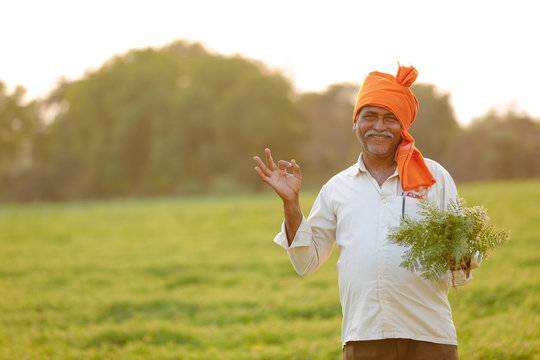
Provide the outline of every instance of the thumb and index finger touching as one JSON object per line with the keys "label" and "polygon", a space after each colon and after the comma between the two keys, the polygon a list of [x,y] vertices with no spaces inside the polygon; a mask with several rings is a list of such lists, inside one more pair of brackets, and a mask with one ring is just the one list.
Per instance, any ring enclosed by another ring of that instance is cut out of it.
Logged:
{"label": "thumb and index finger touching", "polygon": [[265,154],[267,165],[257,156],[252,156],[258,166],[254,168],[259,174],[262,179],[266,181],[273,171],[277,169],[281,170],[282,172],[286,172],[287,169],[290,169],[295,176],[301,177],[301,171],[300,167],[297,162],[293,158],[290,162],[283,160],[279,160],[277,166],[276,165],[273,159],[270,148],[265,148]]}
{"label": "thumb and index finger touching", "polygon": [[[293,159],[289,162],[284,160],[280,160],[279,159],[277,168],[281,170],[285,173],[287,169],[291,169],[292,173],[296,175],[301,175],[301,173],[300,166],[296,163],[295,159]],[[275,170],[276,168],[276,164],[275,164],[272,156],[271,151],[269,148],[265,148],[265,153],[270,170]]]}
{"label": "thumb and index finger touching", "polygon": [[300,166],[296,163],[295,159],[291,159],[291,161],[279,160],[278,165],[281,170],[285,170],[290,169],[294,176],[301,177],[301,171]]}

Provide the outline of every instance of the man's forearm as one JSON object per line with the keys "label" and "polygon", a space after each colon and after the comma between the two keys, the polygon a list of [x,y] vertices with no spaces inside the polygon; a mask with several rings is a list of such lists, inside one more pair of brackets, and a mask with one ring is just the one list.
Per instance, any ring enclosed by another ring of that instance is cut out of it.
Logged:
{"label": "man's forearm", "polygon": [[283,202],[284,208],[285,221],[286,232],[288,244],[290,246],[302,221],[303,215],[300,208],[299,200],[295,200],[297,201]]}

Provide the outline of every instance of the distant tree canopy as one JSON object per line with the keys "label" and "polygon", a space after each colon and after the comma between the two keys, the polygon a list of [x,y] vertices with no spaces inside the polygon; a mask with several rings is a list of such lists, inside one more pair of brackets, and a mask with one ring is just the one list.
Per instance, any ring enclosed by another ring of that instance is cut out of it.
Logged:
{"label": "distant tree canopy", "polygon": [[461,132],[460,136],[453,141],[448,158],[449,166],[455,177],[461,180],[481,180],[502,179],[536,177],[540,176],[540,122],[532,119],[526,115],[511,110],[502,115],[491,111],[482,117],[475,119],[465,131]]}
{"label": "distant tree canopy", "polygon": [[304,122],[293,101],[293,93],[289,82],[280,74],[269,70],[261,64],[238,57],[225,57],[208,53],[200,45],[178,42],[161,49],[135,50],[112,59],[99,69],[76,81],[62,83],[43,105],[59,111],[35,147],[35,159],[55,180],[59,187],[51,191],[57,198],[147,195],[222,190],[229,188],[254,188],[261,184],[253,175],[251,156],[268,144],[279,153],[296,153],[302,148],[298,140],[304,132]]}
{"label": "distant tree canopy", "polygon": [[306,140],[304,146],[297,159],[303,165],[304,182],[312,186],[320,185],[323,181],[343,168],[349,163],[355,161],[360,150],[360,145],[352,130],[352,113],[356,94],[359,86],[351,84],[336,84],[331,86],[324,93],[306,93],[301,95],[298,101],[298,106],[306,119],[307,129],[302,137]]}
{"label": "distant tree canopy", "polygon": [[24,88],[18,86],[10,95],[7,91],[4,84],[0,81],[0,183],[4,186],[8,186],[8,181],[14,178],[30,165],[30,153],[32,138],[37,126],[37,115],[35,109],[35,103],[23,104]]}
{"label": "distant tree canopy", "polygon": [[434,85],[426,84],[415,84],[411,87],[419,102],[419,110],[416,119],[411,126],[409,131],[415,138],[416,145],[425,157],[436,159],[444,162],[448,154],[449,146],[459,133],[460,128],[453,111],[448,94],[444,94],[439,92]]}
{"label": "distant tree canopy", "polygon": [[[303,167],[305,188],[317,189],[329,178],[355,161],[361,148],[352,130],[352,111],[358,85],[347,83],[332,85],[322,92],[296,93],[287,78],[259,62],[236,56],[229,57],[209,52],[199,44],[178,41],[164,47],[133,50],[113,58],[97,69],[74,81],[63,80],[44,101],[23,102],[24,89],[16,88],[11,94],[0,84],[0,199],[14,201],[143,196],[213,192],[231,192],[265,189],[253,170],[252,155],[262,155],[265,146],[272,148],[276,160],[295,158]],[[528,117],[510,112],[504,115],[489,113],[466,128],[460,128],[455,118],[448,94],[441,93],[431,84],[417,84],[412,87],[420,102],[419,113],[410,130],[423,154],[443,163],[457,180],[466,180],[540,176],[540,162],[535,160],[540,149],[540,123]]]}

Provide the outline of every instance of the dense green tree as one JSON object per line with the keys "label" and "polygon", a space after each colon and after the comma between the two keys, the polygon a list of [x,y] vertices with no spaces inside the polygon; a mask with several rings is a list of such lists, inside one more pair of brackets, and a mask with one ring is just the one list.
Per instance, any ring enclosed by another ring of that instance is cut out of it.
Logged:
{"label": "dense green tree", "polygon": [[448,151],[450,145],[459,134],[460,128],[451,105],[449,94],[440,92],[434,85],[420,83],[413,85],[412,90],[419,101],[419,110],[416,119],[411,126],[409,130],[414,137],[416,145],[420,150],[424,156],[443,163],[447,162]]}
{"label": "dense green tree", "polygon": [[113,58],[100,68],[75,81],[64,81],[51,95],[44,106],[48,109],[57,109],[56,116],[35,146],[35,159],[54,178],[61,178],[61,194],[66,197],[125,196],[209,191],[217,189],[254,188],[260,186],[249,165],[252,155],[269,146],[283,153],[293,153],[301,148],[300,135],[304,131],[301,115],[294,105],[290,83],[279,73],[268,70],[263,64],[238,57],[226,57],[209,53],[201,45],[177,42],[163,48],[135,50]]}
{"label": "dense green tree", "polygon": [[357,158],[360,151],[360,145],[352,130],[352,114],[355,98],[358,91],[358,85],[347,83],[331,85],[323,92],[318,93],[314,92],[302,94],[297,103],[307,122],[307,129],[303,136],[307,140],[302,152],[295,158],[303,167],[305,176],[304,177],[306,185],[316,187],[322,184],[331,176],[353,163]]}
{"label": "dense green tree", "polygon": [[25,89],[19,86],[9,93],[4,84],[0,82],[0,189],[0,194],[9,192],[16,182],[18,177],[31,166],[31,148],[33,135],[37,126],[37,117],[35,102],[24,103],[24,99]]}
{"label": "dense green tree", "polygon": [[528,115],[509,110],[506,114],[501,114],[491,111],[485,115],[473,121],[452,144],[449,158],[449,166],[455,176],[459,180],[485,180],[509,178],[540,177],[540,163],[538,154],[540,154],[540,122],[533,119]]}
{"label": "dense green tree", "polygon": [[[263,154],[264,147],[271,147],[276,159],[296,159],[304,171],[304,188],[316,190],[333,175],[355,161],[361,148],[351,128],[353,106],[359,86],[351,83],[334,84],[322,92],[296,93],[287,78],[260,62],[236,56],[224,56],[210,52],[199,44],[178,41],[164,47],[133,50],[112,58],[99,68],[75,80],[62,80],[44,101],[23,102],[24,89],[18,87],[10,94],[0,82],[0,200],[50,200],[120,196],[135,196],[256,190],[265,189],[253,171],[252,155]],[[413,90],[420,102],[419,113],[410,130],[424,156],[437,160],[448,168],[456,180],[473,180],[540,176],[540,161],[535,161],[540,150],[540,123],[523,114],[510,111],[505,114],[490,113],[461,129],[455,119],[448,95],[427,84],[415,84]]]}

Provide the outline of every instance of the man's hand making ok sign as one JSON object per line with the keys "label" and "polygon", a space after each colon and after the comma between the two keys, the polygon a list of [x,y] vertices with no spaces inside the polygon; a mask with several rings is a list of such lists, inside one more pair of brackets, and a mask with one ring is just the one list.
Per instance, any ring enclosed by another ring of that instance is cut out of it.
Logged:
{"label": "man's hand making ok sign", "polygon": [[[289,202],[298,201],[302,178],[301,169],[293,158],[291,161],[279,160],[277,167],[274,162],[269,148],[265,148],[266,164],[257,156],[252,157],[258,165],[254,168],[263,182],[267,183],[281,198],[285,202]],[[291,170],[290,174],[287,170]]]}

